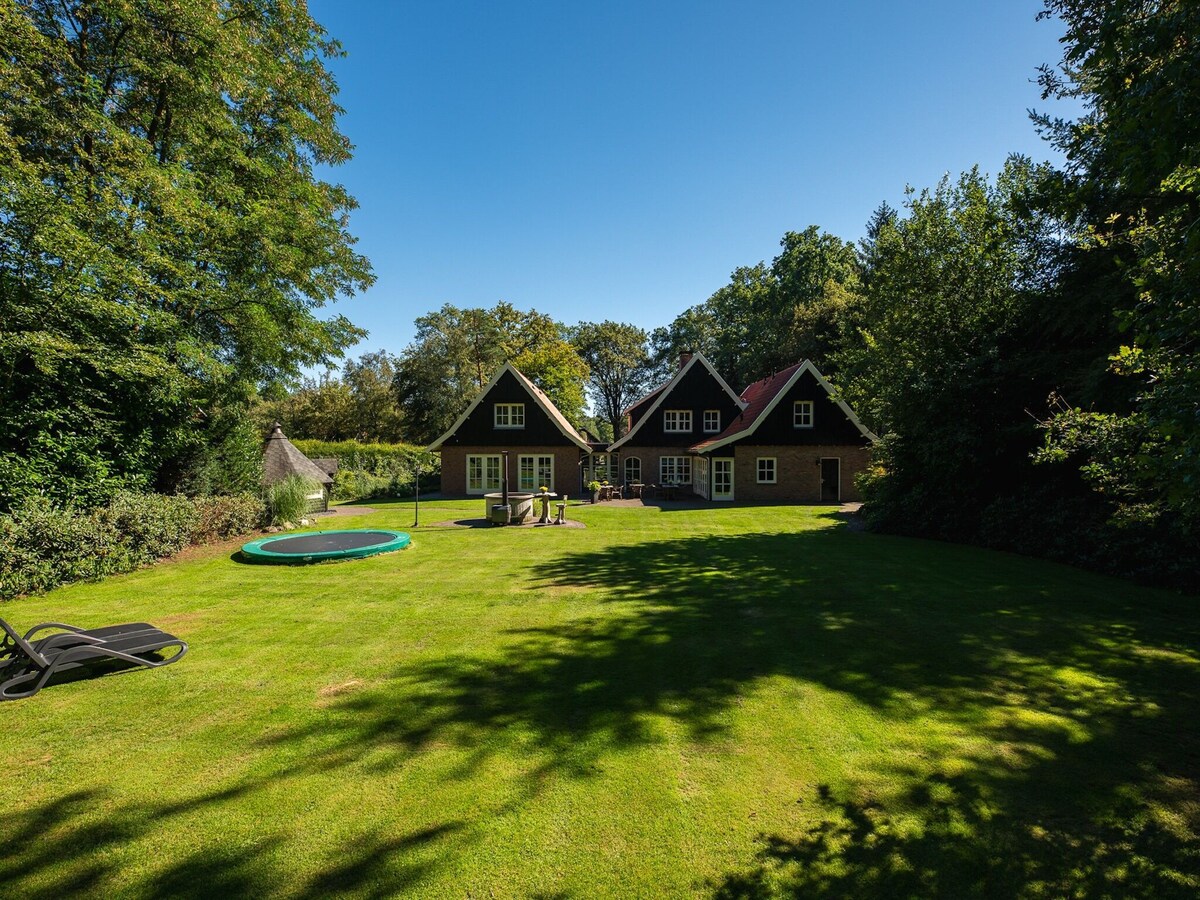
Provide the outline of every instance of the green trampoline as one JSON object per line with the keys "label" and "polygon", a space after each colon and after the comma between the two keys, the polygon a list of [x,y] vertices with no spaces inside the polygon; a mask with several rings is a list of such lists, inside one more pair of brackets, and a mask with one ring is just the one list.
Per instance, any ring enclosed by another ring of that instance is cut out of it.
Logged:
{"label": "green trampoline", "polygon": [[351,529],[313,532],[284,536],[275,536],[250,542],[242,546],[241,551],[246,558],[256,562],[292,564],[316,562],[330,560],[359,558],[402,549],[409,545],[411,539],[408,533],[379,529]]}

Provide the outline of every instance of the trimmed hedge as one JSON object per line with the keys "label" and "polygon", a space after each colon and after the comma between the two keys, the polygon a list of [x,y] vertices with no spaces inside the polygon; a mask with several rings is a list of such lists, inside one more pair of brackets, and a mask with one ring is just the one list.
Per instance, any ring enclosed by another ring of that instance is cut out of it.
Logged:
{"label": "trimmed hedge", "polygon": [[132,571],[194,543],[226,538],[253,530],[264,521],[263,501],[251,495],[192,498],[151,494],[120,493],[108,505],[92,511],[55,507],[45,498],[30,498],[11,514],[0,516],[0,600],[41,592],[63,584]]}
{"label": "trimmed hedge", "polygon": [[440,456],[416,445],[404,444],[361,443],[354,441],[331,442],[312,440],[293,440],[294,445],[311,459],[337,458],[339,465],[333,490],[334,499],[347,500],[389,496],[408,496],[414,492],[416,468],[420,465],[420,485],[423,493],[440,489]]}

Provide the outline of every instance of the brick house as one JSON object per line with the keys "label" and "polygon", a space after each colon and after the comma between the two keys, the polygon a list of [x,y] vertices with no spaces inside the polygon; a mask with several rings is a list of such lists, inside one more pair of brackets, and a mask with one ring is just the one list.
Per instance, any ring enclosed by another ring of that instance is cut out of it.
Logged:
{"label": "brick house", "polygon": [[743,402],[701,353],[681,355],[680,366],[672,378],[634,403],[625,411],[628,428],[625,435],[608,446],[611,467],[619,471],[619,481],[653,483],[671,482],[691,486],[694,480],[693,464],[697,457],[688,449],[705,435],[718,436],[742,412]]}
{"label": "brick house", "polygon": [[844,401],[834,399],[832,387],[809,359],[748,386],[740,398],[745,407],[717,434],[693,444],[688,450],[694,457],[693,486],[698,495],[714,500],[832,502],[860,500],[853,477],[867,468],[870,444],[876,439]]}
{"label": "brick house", "polygon": [[513,366],[506,363],[479,393],[450,429],[430,445],[429,450],[440,452],[442,493],[448,496],[476,496],[501,490],[502,450],[509,450],[509,487],[515,491],[535,491],[543,485],[555,492],[577,496],[580,492],[580,464],[593,450],[585,438],[573,427],[547,396]]}

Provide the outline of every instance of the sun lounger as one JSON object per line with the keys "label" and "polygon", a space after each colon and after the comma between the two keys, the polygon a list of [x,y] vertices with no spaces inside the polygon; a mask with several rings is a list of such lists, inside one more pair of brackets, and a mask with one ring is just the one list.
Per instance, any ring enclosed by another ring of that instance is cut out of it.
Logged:
{"label": "sun lounger", "polygon": [[[21,635],[0,618],[0,700],[19,699],[34,696],[56,673],[100,662],[122,662],[144,667],[159,667],[176,661],[188,651],[188,644],[146,623],[131,623],[87,630],[59,623],[43,623]],[[152,655],[167,650],[177,650],[165,660]],[[38,635],[52,630],[56,633]]]}

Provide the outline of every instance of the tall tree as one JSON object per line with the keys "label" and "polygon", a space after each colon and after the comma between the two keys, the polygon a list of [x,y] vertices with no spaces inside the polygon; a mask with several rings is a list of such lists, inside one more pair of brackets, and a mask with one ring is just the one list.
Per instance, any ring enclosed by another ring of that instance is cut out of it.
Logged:
{"label": "tall tree", "polygon": [[867,493],[874,523],[896,530],[969,540],[979,537],[981,510],[997,497],[1016,490],[1029,475],[1029,456],[1039,440],[1036,425],[1025,411],[1047,394],[1046,372],[1032,371],[1027,347],[1042,297],[1039,284],[1028,277],[1053,233],[1050,223],[1028,214],[1026,196],[1043,172],[1024,159],[1013,158],[993,186],[977,169],[908,198],[906,217],[883,221],[874,236],[869,288],[861,310],[861,341],[840,353],[841,383],[858,411],[883,435],[873,454],[880,471]]}
{"label": "tall tree", "polygon": [[505,362],[511,362],[541,388],[570,420],[578,423],[583,413],[587,366],[567,343],[565,327],[537,311],[522,311],[503,301],[490,309],[461,309],[450,304],[416,319],[416,339],[398,356],[393,388],[404,417],[409,440],[428,443],[446,430],[484,384]]}
{"label": "tall tree", "polygon": [[351,147],[337,128],[336,86],[322,60],[341,52],[298,0],[150,0],[137,4],[75,0],[0,1],[0,302],[0,508],[33,491],[96,502],[116,485],[169,481],[177,461],[206,443],[207,410],[243,402],[257,384],[336,357],[362,333],[341,316],[318,318],[316,309],[371,283],[369,263],[354,251],[346,216],[355,203],[342,187],[317,178],[316,167],[342,163]]}
{"label": "tall tree", "polygon": [[[1200,34],[1200,4],[1186,0],[1046,0],[1044,15],[1066,23],[1065,52],[1059,67],[1044,66],[1041,77],[1045,97],[1071,97],[1083,104],[1084,113],[1076,122],[1037,117],[1045,133],[1069,160],[1058,195],[1067,214],[1080,224],[1083,253],[1076,255],[1072,277],[1106,298],[1122,336],[1109,347],[1112,371],[1128,381],[1128,402],[1088,409],[1076,404],[1060,409],[1050,424],[1046,458],[1072,461],[1105,494],[1119,499],[1118,512],[1141,522],[1170,522],[1193,547],[1200,528],[1200,170],[1200,70],[1197,63]],[[1110,290],[1118,279],[1126,286]]]}
{"label": "tall tree", "polygon": [[643,392],[648,379],[650,364],[645,331],[632,325],[607,321],[600,323],[581,323],[572,330],[571,339],[578,353],[587,364],[590,371],[588,383],[593,405],[600,417],[608,422],[614,440],[624,434],[623,410]]}
{"label": "tall tree", "polygon": [[651,336],[657,373],[666,375],[673,367],[679,352],[701,350],[731,383],[743,385],[773,373],[800,359],[811,358],[827,370],[835,353],[854,331],[854,316],[859,296],[859,263],[853,245],[812,226],[801,232],[787,232],[781,240],[781,251],[768,267],[764,262],[734,270],[728,284],[717,290],[707,301],[680,314],[668,328],[656,330]]}
{"label": "tall tree", "polygon": [[404,440],[403,416],[394,396],[393,385],[397,369],[394,357],[385,350],[364,354],[356,360],[347,360],[343,368],[343,380],[349,388],[353,403],[355,439],[368,442],[398,442]]}

